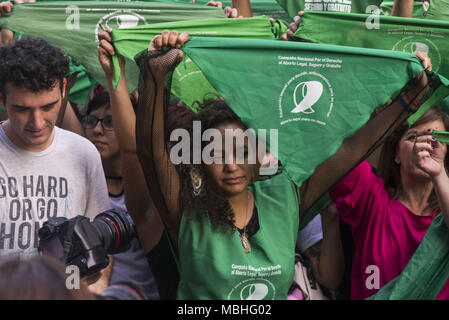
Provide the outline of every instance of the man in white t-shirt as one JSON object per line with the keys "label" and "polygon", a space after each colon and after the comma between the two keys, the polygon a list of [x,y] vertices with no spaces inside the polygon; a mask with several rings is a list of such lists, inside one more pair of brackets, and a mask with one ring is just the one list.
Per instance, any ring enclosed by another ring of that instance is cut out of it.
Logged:
{"label": "man in white t-shirt", "polygon": [[6,110],[9,119],[0,124],[0,258],[6,256],[36,254],[38,245],[37,231],[48,218],[57,216],[70,218],[81,215],[93,218],[99,213],[110,208],[105,179],[99,154],[95,146],[86,139],[71,132],[55,127],[65,90],[68,65],[67,59],[60,50],[39,39],[26,39],[0,49],[0,103]]}

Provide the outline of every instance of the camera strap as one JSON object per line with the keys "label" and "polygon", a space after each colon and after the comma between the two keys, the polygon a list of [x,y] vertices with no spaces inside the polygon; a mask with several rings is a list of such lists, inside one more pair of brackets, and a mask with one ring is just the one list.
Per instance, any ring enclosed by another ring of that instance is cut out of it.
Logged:
{"label": "camera strap", "polygon": [[72,241],[71,241],[75,226],[77,224],[80,217],[76,217],[74,220],[70,220],[68,225],[67,230],[64,237],[63,246],[64,253],[63,255],[63,259],[66,263],[72,244]]}

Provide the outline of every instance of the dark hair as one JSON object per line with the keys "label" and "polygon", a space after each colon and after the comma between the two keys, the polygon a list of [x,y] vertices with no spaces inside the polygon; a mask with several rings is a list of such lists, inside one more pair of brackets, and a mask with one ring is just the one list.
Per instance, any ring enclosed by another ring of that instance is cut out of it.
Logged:
{"label": "dark hair", "polygon": [[[382,148],[379,165],[377,173],[383,180],[386,188],[388,189],[391,199],[396,199],[402,191],[400,172],[400,166],[395,162],[395,158],[401,138],[409,129],[408,121],[404,121],[390,136],[388,136]],[[449,130],[449,115],[442,111],[439,105],[436,105],[422,115],[410,128],[413,128],[426,123],[437,120],[441,120],[444,124],[445,130]],[[429,203],[433,211],[438,210],[438,204],[435,192],[432,193],[429,199]],[[449,160],[449,153],[447,153],[445,160],[445,167],[448,168]]]}
{"label": "dark hair", "polygon": [[[91,99],[88,103],[85,114],[88,115],[92,113],[94,111],[103,107],[106,107],[106,109],[110,109],[110,99],[109,94],[107,91],[103,91],[98,94]],[[134,111],[136,111],[137,103],[133,100],[135,99],[131,99],[131,101]]]}
{"label": "dark hair", "polygon": [[66,287],[66,278],[70,275],[65,273],[65,267],[60,261],[48,256],[32,256],[34,257],[21,259],[20,257],[7,258],[0,260],[0,300],[87,300],[93,299],[93,296],[88,290],[81,280],[80,282],[80,288],[71,290]]}
{"label": "dark hair", "polygon": [[6,84],[9,83],[16,87],[25,88],[30,91],[35,92],[52,89],[59,82],[61,89],[63,88],[63,79],[68,73],[69,69],[68,60],[61,50],[52,46],[46,41],[42,39],[27,38],[16,42],[8,46],[0,47],[0,91],[6,99]]}
{"label": "dark hair", "polygon": [[91,100],[88,103],[86,110],[86,115],[90,114],[94,111],[101,108],[102,107],[106,107],[106,109],[110,109],[110,102],[109,95],[107,91],[103,91],[97,95]]}
{"label": "dark hair", "polygon": [[[197,164],[185,165],[182,164],[177,167],[181,178],[181,204],[183,209],[192,214],[191,208],[196,215],[194,216],[187,214],[187,217],[197,219],[202,215],[208,216],[214,229],[218,227],[233,227],[234,223],[234,213],[222,190],[209,178],[205,172],[205,164],[195,165]],[[189,132],[191,137],[193,137],[193,121],[201,121],[201,134],[208,129],[215,128],[221,125],[235,124],[245,130],[247,129],[240,119],[228,106],[223,100],[207,100],[202,104],[198,103],[200,111],[192,117],[186,128]],[[200,172],[203,182],[202,191],[196,197],[193,193],[192,182],[190,176],[190,171],[195,168]],[[202,142],[201,151],[207,145],[207,141]],[[258,173],[254,172],[253,180],[255,181]],[[193,146],[193,142],[189,145]]]}

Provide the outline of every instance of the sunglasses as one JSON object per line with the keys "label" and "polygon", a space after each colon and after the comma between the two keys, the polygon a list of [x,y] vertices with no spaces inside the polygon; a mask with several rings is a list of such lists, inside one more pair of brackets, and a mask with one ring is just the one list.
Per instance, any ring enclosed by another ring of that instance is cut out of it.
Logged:
{"label": "sunglasses", "polygon": [[83,117],[82,122],[83,127],[86,129],[94,129],[97,125],[100,121],[104,130],[113,130],[112,116],[111,115],[107,115],[103,118],[101,118],[101,119],[91,115],[90,115]]}

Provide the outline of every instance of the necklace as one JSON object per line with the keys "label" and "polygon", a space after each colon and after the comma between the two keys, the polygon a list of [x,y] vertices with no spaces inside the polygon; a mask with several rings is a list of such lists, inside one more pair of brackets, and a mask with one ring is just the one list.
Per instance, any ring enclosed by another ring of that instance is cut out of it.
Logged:
{"label": "necklace", "polygon": [[[247,229],[247,225],[246,223],[244,229],[243,233],[240,233],[240,237],[243,248],[246,254],[251,252],[251,246],[248,238]],[[245,222],[246,222],[248,214],[248,206],[250,199],[250,194],[248,190],[247,192],[247,205],[245,218]]]}

